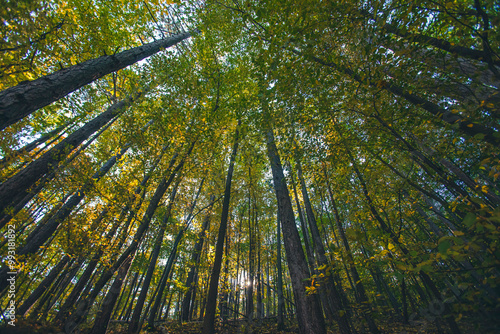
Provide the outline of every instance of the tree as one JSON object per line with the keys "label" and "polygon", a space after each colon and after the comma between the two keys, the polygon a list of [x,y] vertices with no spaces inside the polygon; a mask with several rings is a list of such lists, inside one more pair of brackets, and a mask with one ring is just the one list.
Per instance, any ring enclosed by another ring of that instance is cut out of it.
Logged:
{"label": "tree", "polygon": [[[0,6],[4,24],[0,28],[0,96],[27,89],[6,104],[28,97],[19,117],[11,113],[0,137],[0,214],[2,270],[0,307],[8,323],[11,298],[18,306],[19,326],[51,325],[59,331],[105,333],[126,320],[132,332],[156,329],[159,319],[169,332],[203,323],[205,333],[220,330],[258,331],[270,321],[305,333],[348,332],[377,332],[385,327],[407,332],[490,331],[497,327],[500,189],[499,134],[499,4],[477,0],[400,2],[382,1],[269,1],[239,0],[197,1],[75,0],[44,2],[21,0]],[[177,35],[176,47],[116,65],[96,66],[132,53],[136,54],[167,41]],[[67,76],[83,66],[100,78],[67,78],[71,84],[50,90],[46,79]],[[163,197],[172,191],[175,183],[175,203]],[[50,91],[33,95],[32,85]],[[15,287],[6,279],[17,273]],[[186,38],[197,29],[203,31],[194,38]]]}

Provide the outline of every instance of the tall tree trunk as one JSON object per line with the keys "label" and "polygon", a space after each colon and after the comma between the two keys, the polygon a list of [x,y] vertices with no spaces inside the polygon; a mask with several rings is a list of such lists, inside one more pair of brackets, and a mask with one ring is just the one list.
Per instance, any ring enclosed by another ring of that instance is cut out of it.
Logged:
{"label": "tall tree trunk", "polygon": [[[62,170],[65,168],[75,159],[105,131],[115,122],[118,117],[118,115],[112,119],[95,134],[76,150],[72,153],[70,158],[65,159],[56,167],[51,169],[48,173],[39,178],[34,186],[27,192],[21,194],[11,200],[11,205],[13,207],[8,210],[0,211],[0,226],[4,226],[19,212],[43,189],[44,189],[46,184],[56,176],[58,171]],[[67,197],[65,197],[62,202],[66,201]]]}
{"label": "tall tree trunk", "polygon": [[182,321],[186,321],[190,320],[190,310],[192,309],[191,300],[194,288],[195,280],[196,273],[198,269],[201,257],[201,253],[203,248],[203,244],[205,239],[205,234],[209,226],[211,213],[212,208],[215,201],[215,196],[212,195],[210,201],[211,201],[206,214],[203,221],[201,230],[200,231],[191,257],[192,265],[188,274],[185,286],[188,288],[182,304]]}
{"label": "tall tree trunk", "polygon": [[164,232],[169,220],[171,217],[171,213],[180,181],[180,178],[174,187],[170,196],[168,207],[162,222],[154,244],[152,253],[147,272],[143,283],[141,287],[141,292],[139,296],[136,304],[134,310],[128,329],[128,333],[134,333],[138,332],[139,328],[139,322],[142,311],[147,295],[153,274],[156,267],[156,263],[163,243]]}
{"label": "tall tree trunk", "polygon": [[93,185],[109,172],[109,171],[115,164],[126,152],[131,146],[127,145],[116,155],[112,157],[96,172],[92,176],[80,189],[75,192],[55,215],[47,221],[47,223],[38,230],[26,237],[25,246],[18,251],[19,254],[23,255],[35,253],[52,235],[60,224],[70,215],[73,210],[82,200]]}
{"label": "tall tree trunk", "polygon": [[182,238],[186,228],[182,228],[179,232],[174,241],[171,252],[168,259],[161,277],[160,281],[158,285],[158,291],[154,299],[154,303],[149,313],[148,322],[148,329],[154,329],[154,322],[159,309],[160,304],[163,298],[163,294],[167,281],[170,276],[176,255],[178,246]]}
{"label": "tall tree trunk", "polygon": [[18,309],[16,313],[24,317],[28,311],[34,304],[42,295],[45,291],[53,282],[57,276],[61,273],[63,269],[70,260],[70,256],[65,254],[58,263],[49,273],[45,278],[37,287]]}
{"label": "tall tree trunk", "polygon": [[[35,149],[39,145],[44,143],[55,137],[59,138],[60,134],[59,133],[68,126],[71,122],[68,122],[43,135],[22,147],[18,149],[7,154],[4,158],[0,159],[0,168],[4,168],[8,166],[12,161],[20,155],[28,153]],[[48,145],[52,142],[51,140]],[[59,134],[59,136],[55,135]]]}
{"label": "tall tree trunk", "polygon": [[48,173],[56,167],[58,163],[66,158],[67,152],[71,151],[116,116],[120,113],[142,94],[137,92],[133,97],[130,97],[114,104],[105,111],[82,127],[71,134],[66,138],[16,174],[1,184],[0,189],[0,212],[2,212],[9,206],[15,204],[29,194],[29,190],[44,174]]}
{"label": "tall tree trunk", "polygon": [[[128,257],[134,255],[141,241],[149,227],[152,218],[155,211],[158,206],[161,199],[176,175],[182,167],[187,157],[191,152],[194,146],[194,141],[188,151],[182,160],[172,172],[167,181],[166,176],[160,181],[154,194],[151,199],[140,224],[134,236],[133,240],[111,267],[105,270],[101,275],[90,295],[85,300],[81,300],[77,305],[75,311],[70,318],[66,320],[65,327],[66,331],[70,332],[83,321],[86,315],[88,308],[92,304],[99,293],[115,272]],[[171,162],[171,166],[175,162],[176,156],[175,155]]]}
{"label": "tall tree trunk", "polygon": [[308,229],[306,223],[306,219],[303,213],[299,200],[294,178],[293,172],[291,172],[291,179],[292,187],[297,208],[302,232],[304,240],[307,257],[307,259],[309,266],[310,272],[313,273],[316,262],[312,248],[310,244],[310,239]]}
{"label": "tall tree trunk", "polygon": [[299,333],[304,334],[317,334],[326,333],[326,329],[322,311],[317,295],[307,295],[305,287],[310,278],[308,266],[302,247],[297,229],[295,223],[295,219],[291,202],[282,167],[275,142],[273,133],[270,128],[266,133],[267,152],[272,170],[274,187],[281,219],[285,247],[290,274],[296,303],[298,324],[299,324]]}
{"label": "tall tree trunk", "polygon": [[325,250],[321,238],[305,182],[302,173],[301,162],[297,159],[296,164],[299,181],[301,185],[302,194],[304,201],[309,226],[313,240],[314,247],[318,260],[318,264],[326,268],[319,271],[327,278],[323,285],[322,291],[326,294],[328,302],[331,305],[334,317],[339,325],[340,331],[344,334],[351,334],[351,328],[348,309],[350,305],[343,305],[342,290],[340,279],[333,269],[333,274],[329,275],[326,271],[327,266],[331,266],[327,258]]}
{"label": "tall tree trunk", "polygon": [[325,172],[325,178],[328,190],[330,197],[331,204],[334,211],[336,221],[339,232],[340,237],[344,245],[346,252],[352,276],[354,280],[355,284],[355,289],[357,298],[361,306],[361,310],[370,330],[370,332],[374,334],[379,333],[379,331],[373,319],[371,307],[365,289],[358,272],[356,267],[349,243],[348,242],[343,226],[343,224],[336,203],[333,193],[326,174],[326,169]]}
{"label": "tall tree trunk", "polygon": [[122,309],[118,317],[116,318],[119,320],[123,320],[126,313],[129,300],[131,301],[131,305],[132,304],[135,297],[135,293],[132,298],[133,299],[130,298],[132,295],[138,281],[139,273],[140,272],[136,272],[133,277],[131,285],[125,301]]}
{"label": "tall tree trunk", "polygon": [[222,262],[224,244],[229,212],[231,189],[231,185],[234,167],[239,141],[239,127],[241,123],[239,120],[236,130],[233,148],[230,159],[225,188],[221,219],[215,252],[214,263],[210,279],[210,285],[208,293],[202,333],[205,334],[215,334],[215,317],[220,273]]}
{"label": "tall tree trunk", "polygon": [[0,130],[20,120],[35,111],[50,104],[83,86],[88,84],[105,75],[114,72],[152,55],[163,49],[167,48],[191,36],[190,31],[167,38],[109,56],[103,56],[63,69],[30,82],[24,83],[24,82],[0,92]]}
{"label": "tall tree trunk", "polygon": [[285,322],[284,311],[285,301],[283,298],[283,275],[281,267],[281,219],[279,210],[278,209],[276,220],[277,220],[276,229],[276,267],[277,271],[276,276],[277,276],[276,285],[276,289],[278,293],[278,330],[281,331],[285,330]]}
{"label": "tall tree trunk", "polygon": [[130,267],[132,261],[131,257],[127,258],[119,269],[116,277],[108,292],[104,298],[100,309],[97,313],[94,322],[94,324],[89,334],[105,334],[107,330],[108,324],[114,307],[117,299],[120,293],[122,284],[127,274]]}

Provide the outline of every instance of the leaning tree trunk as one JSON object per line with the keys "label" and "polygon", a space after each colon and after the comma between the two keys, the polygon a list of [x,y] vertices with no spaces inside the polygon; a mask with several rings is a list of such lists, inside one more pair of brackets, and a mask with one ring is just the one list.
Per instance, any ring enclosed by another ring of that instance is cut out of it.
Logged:
{"label": "leaning tree trunk", "polygon": [[205,237],[205,233],[208,228],[210,220],[211,212],[212,207],[215,201],[215,196],[212,195],[210,199],[210,205],[207,209],[207,213],[203,221],[201,230],[198,235],[198,240],[197,240],[191,257],[191,261],[193,264],[188,274],[185,287],[186,286],[188,289],[182,303],[182,315],[181,317],[182,321],[188,321],[190,317],[191,304],[191,300],[194,288],[195,278],[198,266],[200,262],[203,245]]}
{"label": "leaning tree trunk", "polygon": [[108,326],[109,321],[111,317],[112,312],[117,299],[120,293],[124,278],[126,277],[132,261],[132,258],[128,257],[124,262],[120,268],[116,277],[108,292],[104,298],[101,307],[96,316],[92,330],[91,329],[90,334],[105,334]]}
{"label": "leaning tree trunk", "polygon": [[323,283],[322,292],[324,292],[326,296],[326,300],[329,305],[325,305],[326,307],[331,306],[333,310],[333,315],[339,326],[341,333],[347,334],[351,334],[351,327],[348,310],[349,305],[343,303],[342,293],[343,293],[340,279],[334,269],[332,274],[328,275],[326,268],[332,265],[328,261],[324,247],[321,238],[316,219],[314,214],[305,182],[302,173],[301,165],[298,158],[296,163],[298,178],[300,183],[306,211],[308,222],[312,237],[314,247],[317,257],[318,264],[326,269],[318,270],[318,271],[324,274],[325,280]]}
{"label": "leaning tree trunk", "polygon": [[326,333],[326,327],[320,303],[316,295],[307,295],[305,287],[310,278],[308,266],[302,247],[299,234],[296,227],[294,214],[289,193],[274,138],[273,132],[270,128],[267,132],[267,152],[270,162],[272,170],[274,187],[278,203],[278,208],[280,212],[285,248],[296,305],[297,316],[299,327],[299,333],[304,334],[317,334]]}
{"label": "leaning tree trunk", "polygon": [[164,232],[170,218],[173,205],[180,181],[179,179],[175,185],[170,196],[168,207],[162,222],[154,244],[147,272],[142,286],[141,287],[141,291],[133,313],[132,318],[129,324],[128,333],[135,333],[138,331],[139,327],[140,318],[142,311],[147,295],[153,274],[156,267],[156,263],[163,243]]}
{"label": "leaning tree trunk", "polygon": [[203,334],[215,334],[215,318],[218,290],[218,285],[222,263],[222,259],[224,247],[225,236],[227,228],[229,209],[231,190],[231,184],[234,167],[239,141],[239,132],[240,120],[235,133],[235,139],[229,165],[226,181],[223,205],[221,215],[221,219],[215,252],[214,262],[210,279],[210,284],[207,298],[207,302],[203,325]]}
{"label": "leaning tree trunk", "polygon": [[66,138],[47,152],[16,174],[4,182],[0,187],[0,212],[2,212],[9,206],[24,198],[29,193],[29,189],[45,174],[49,172],[55,168],[59,162],[65,159],[67,153],[80,144],[112,119],[119,114],[142,94],[137,92],[134,96],[123,100],[112,105],[105,111]]}
{"label": "leaning tree trunk", "polygon": [[167,48],[191,36],[191,32],[187,32],[164,39],[160,40],[113,55],[107,56],[103,56],[63,69],[30,82],[24,83],[24,82],[0,92],[0,130],[18,121],[37,110],[48,105],[81,87],[88,84],[105,75],[114,72],[152,55],[163,49]]}
{"label": "leaning tree trunk", "polygon": [[[168,181],[165,176],[160,182],[156,189],[144,214],[142,221],[137,230],[131,243],[109,269],[105,270],[95,285],[91,293],[86,299],[79,302],[70,318],[66,321],[65,326],[66,330],[70,332],[78,326],[84,319],[88,310],[101,290],[109,280],[115,272],[129,256],[133,256],[135,253],[146,232],[149,228],[150,223],[154,213],[159,204],[160,201],[175,176],[183,166],[185,160],[192,150],[194,146],[194,142],[193,142],[186,155],[170,175]],[[175,161],[175,156],[173,160]]]}

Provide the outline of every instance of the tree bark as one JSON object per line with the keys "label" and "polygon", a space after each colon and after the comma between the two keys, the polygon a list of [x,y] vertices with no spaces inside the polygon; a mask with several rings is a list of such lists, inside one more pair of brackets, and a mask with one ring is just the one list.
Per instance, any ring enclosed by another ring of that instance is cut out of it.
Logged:
{"label": "tree bark", "polygon": [[150,261],[146,275],[143,283],[141,287],[141,292],[135,306],[131,321],[130,321],[128,329],[128,333],[136,333],[139,329],[139,322],[142,311],[147,295],[153,274],[156,267],[156,263],[162,246],[165,229],[171,216],[171,213],[180,181],[179,179],[174,187],[170,196],[168,207],[164,217],[155,241]]}
{"label": "tree bark", "polygon": [[227,174],[222,211],[221,216],[221,221],[219,229],[215,252],[214,262],[210,279],[210,284],[208,293],[202,333],[205,334],[215,334],[215,318],[218,290],[218,286],[222,262],[223,252],[229,212],[231,189],[231,185],[234,167],[239,141],[239,131],[240,121],[239,121],[236,129],[233,149],[230,158],[229,166]]}
{"label": "tree bark", "polygon": [[2,212],[17,199],[20,200],[29,194],[29,189],[45,174],[56,168],[57,164],[65,158],[67,154],[86,139],[93,133],[99,129],[120,113],[142,94],[137,92],[135,95],[112,105],[104,112],[70,135],[39,158],[31,163],[25,168],[4,182],[0,187],[0,212]]}
{"label": "tree bark", "polygon": [[295,223],[295,219],[291,202],[282,167],[275,142],[273,133],[270,128],[266,133],[267,152],[272,170],[274,187],[275,191],[281,218],[285,248],[296,304],[299,333],[304,334],[317,334],[326,333],[326,328],[321,307],[316,295],[307,295],[305,287],[310,278],[308,266],[302,247],[297,229]]}
{"label": "tree bark", "polygon": [[207,214],[206,214],[202,224],[202,227],[198,235],[198,238],[195,244],[193,252],[191,256],[191,262],[193,263],[188,274],[185,286],[188,288],[182,303],[182,313],[181,317],[182,321],[189,321],[190,310],[192,309],[191,304],[191,299],[194,288],[195,279],[195,275],[199,265],[205,237],[205,234],[209,226],[210,219],[211,213],[212,208],[215,201],[215,197],[213,194],[210,199],[210,205],[207,209]]}
{"label": "tree bark", "polygon": [[191,36],[191,32],[187,32],[164,39],[160,40],[113,55],[92,59],[45,76],[30,82],[24,82],[0,92],[0,130],[18,121],[37,110],[48,105],[81,87],[88,84],[105,75],[114,72],[152,55],[163,49],[167,48]]}
{"label": "tree bark", "polygon": [[131,265],[132,260],[131,257],[127,258],[119,269],[116,277],[108,292],[104,298],[100,309],[96,315],[93,326],[89,334],[105,334],[107,329],[110,318],[117,299],[121,291],[121,287]]}

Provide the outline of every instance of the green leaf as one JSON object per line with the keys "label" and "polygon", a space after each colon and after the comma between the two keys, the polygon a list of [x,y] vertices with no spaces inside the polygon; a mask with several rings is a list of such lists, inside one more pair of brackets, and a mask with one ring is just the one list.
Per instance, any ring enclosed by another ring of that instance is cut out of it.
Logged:
{"label": "green leaf", "polygon": [[474,224],[476,217],[473,213],[469,212],[470,213],[467,213],[462,223],[468,227],[470,227]]}
{"label": "green leaf", "polygon": [[444,240],[443,242],[439,243],[438,248],[439,253],[444,254],[446,254],[447,250],[451,247],[451,242],[448,240]]}

